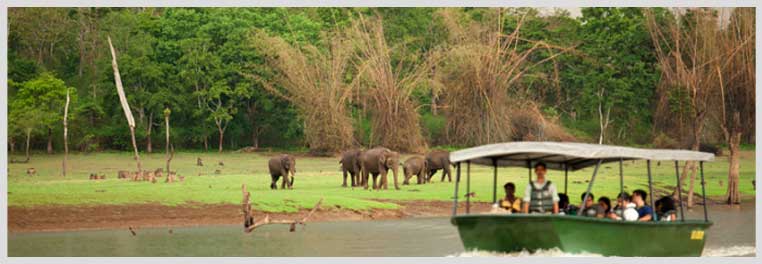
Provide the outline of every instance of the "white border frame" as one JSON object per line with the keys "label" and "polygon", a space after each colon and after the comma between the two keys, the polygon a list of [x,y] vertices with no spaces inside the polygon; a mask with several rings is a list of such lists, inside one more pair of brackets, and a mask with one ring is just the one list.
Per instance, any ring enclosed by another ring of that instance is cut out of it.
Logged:
{"label": "white border frame", "polygon": [[[370,3],[366,1],[348,0],[301,1],[289,0],[237,1],[226,0],[213,2],[208,0],[174,1],[161,0],[145,1],[112,0],[104,1],[82,0],[53,1],[35,0],[9,0],[0,2],[0,64],[0,120],[0,144],[4,149],[0,154],[0,263],[71,263],[95,261],[105,263],[131,263],[135,262],[154,263],[179,262],[188,263],[203,263],[214,262],[237,263],[265,262],[272,263],[355,263],[359,261],[370,263],[379,263],[392,261],[400,263],[484,263],[500,262],[531,263],[543,262],[554,263],[559,261],[569,263],[639,263],[647,262],[702,263],[758,263],[762,258],[762,246],[759,242],[762,235],[762,230],[755,226],[757,257],[649,258],[567,258],[547,257],[513,258],[509,259],[492,257],[484,258],[314,258],[116,258],[7,258],[7,244],[8,238],[7,223],[7,183],[8,160],[7,145],[7,43],[8,39],[7,16],[7,8],[29,6],[46,7],[95,6],[221,6],[262,6],[313,7],[336,6],[416,7],[477,6],[575,7],[606,6],[622,6],[645,7],[659,6],[670,7],[693,6],[719,7],[752,6],[756,7],[756,33],[758,37],[762,31],[759,26],[762,15],[761,3],[753,0],[720,1],[698,0],[681,0],[665,1],[643,0],[617,1],[603,0],[599,1],[579,0],[554,1],[546,0],[484,1],[464,1],[442,0],[438,1],[390,0],[379,3]],[[756,192],[756,219],[760,219],[762,212],[761,194]],[[756,148],[756,168],[762,167],[762,152]],[[756,124],[762,117],[762,106],[756,105]],[[762,75],[759,58],[756,62],[756,76]],[[761,81],[757,78],[756,89],[759,95]],[[762,130],[756,128],[756,138],[761,138]],[[761,44],[758,40],[755,47],[760,50]],[[757,170],[756,179],[762,178]]]}

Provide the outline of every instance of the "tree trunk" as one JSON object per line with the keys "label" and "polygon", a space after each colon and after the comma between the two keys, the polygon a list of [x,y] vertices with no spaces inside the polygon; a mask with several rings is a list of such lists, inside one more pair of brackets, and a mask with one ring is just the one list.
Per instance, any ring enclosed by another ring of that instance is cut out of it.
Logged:
{"label": "tree trunk", "polygon": [[599,139],[599,144],[603,144],[604,140],[605,132],[607,130],[608,126],[610,123],[610,115],[611,107],[609,107],[604,115],[602,99],[603,92],[602,90],[599,94],[599,98],[600,98],[598,107],[599,117],[600,132]]}
{"label": "tree trunk", "polygon": [[10,153],[11,155],[15,153],[15,148],[16,142],[14,137],[10,137],[9,140]]}
{"label": "tree trunk", "polygon": [[219,136],[219,141],[218,152],[221,153],[222,153],[223,149],[223,145],[224,129],[222,128],[218,128]]}
{"label": "tree trunk", "polygon": [[251,136],[252,142],[252,146],[256,149],[258,148],[258,144],[259,126],[258,128],[255,116],[256,118],[256,104],[252,103],[250,101],[248,102],[247,113],[248,117],[252,127]]}
{"label": "tree trunk", "polygon": [[740,112],[734,112],[732,121],[732,125],[729,130],[727,123],[723,123],[723,131],[730,151],[729,158],[728,188],[727,193],[727,202],[729,205],[741,203],[741,198],[739,188],[738,189],[739,181],[740,151],[740,147],[742,132],[740,121]]}
{"label": "tree trunk", "polygon": [[[695,178],[696,166],[696,162],[692,161],[686,161],[686,162],[683,168],[680,176],[681,190],[685,191],[685,188],[683,188],[685,181],[688,177],[689,173],[691,174],[688,192],[689,196],[687,198],[688,207],[692,207],[692,197],[690,197],[693,193],[693,186]],[[679,189],[676,187],[673,193],[673,199],[682,203],[684,201],[679,201],[679,197],[677,193]],[[694,149],[698,151],[698,146]],[[694,150],[693,146],[691,149]]]}
{"label": "tree trunk", "polygon": [[[693,129],[694,141],[692,148],[693,151],[699,151],[700,147],[700,135],[703,125],[704,114],[698,114],[695,118],[695,124]],[[692,161],[691,172],[688,192],[687,207],[690,208],[693,206],[694,184],[696,175],[698,170],[696,164],[698,162]]]}
{"label": "tree trunk", "polygon": [[207,151],[208,151],[208,136],[204,136],[203,142],[204,146],[204,150]]}
{"label": "tree trunk", "polygon": [[[694,194],[694,187],[696,175],[698,170],[696,161],[691,161],[690,174],[689,186],[688,190],[687,203],[687,208],[692,208],[694,204],[693,198]],[[692,145],[692,150],[694,151],[698,151],[699,149],[700,144],[700,140],[698,136],[697,135],[694,139],[695,141],[693,147]]]}
{"label": "tree trunk", "polygon": [[260,132],[258,128],[254,128],[252,132],[252,147],[253,145],[254,149],[258,149],[259,147],[259,134]]}
{"label": "tree trunk", "polygon": [[[688,174],[688,171],[691,170],[692,166],[692,161],[686,161],[680,173],[680,181],[681,185],[679,186],[680,190],[684,190],[683,186],[682,186],[686,179]],[[678,190],[679,190],[677,186],[676,186],[672,193],[672,196],[673,200],[681,203],[683,202],[679,200]]]}
{"label": "tree trunk", "polygon": [[152,153],[152,143],[151,139],[152,123],[153,112],[149,113],[149,116],[147,124],[146,141],[146,149],[147,153]]}
{"label": "tree trunk", "polygon": [[79,16],[79,20],[78,18],[80,28],[79,29],[78,39],[79,51],[78,77],[79,75],[80,79],[83,75],[83,70],[85,63],[85,31],[86,33],[85,25],[83,17],[84,13],[83,11],[87,8],[79,7],[78,10]]}
{"label": "tree trunk", "polygon": [[[684,178],[690,173],[689,185],[687,199],[687,208],[691,208],[693,205],[694,183],[697,170],[696,161],[689,161],[681,176],[681,183],[685,183]],[[694,151],[698,151],[699,147],[698,141],[695,141],[691,149]]]}
{"label": "tree trunk", "polygon": [[134,126],[130,126],[130,130],[132,143],[134,151],[135,158],[137,165],[138,173],[134,174],[133,179],[133,181],[137,181],[138,179],[142,178],[143,174],[143,172],[139,156],[139,154],[136,142],[135,135],[135,128]]}
{"label": "tree trunk", "polygon": [[727,195],[727,204],[740,204],[741,202],[740,192],[738,187],[739,183],[740,148],[741,136],[741,131],[735,131],[731,136],[728,143],[730,151],[729,160],[728,188]]}
{"label": "tree trunk", "polygon": [[165,125],[165,150],[167,158],[166,167],[166,177],[165,182],[173,182],[175,174],[171,173],[170,166],[171,161],[174,153],[170,151],[170,131],[169,120],[170,112],[169,108],[164,109]]}
{"label": "tree trunk", "polygon": [[63,121],[63,125],[64,147],[64,157],[62,167],[62,175],[65,177],[67,173],[68,153],[68,127],[67,123],[68,119],[68,109],[70,101],[69,90],[67,89],[66,97],[66,101]]}
{"label": "tree trunk", "polygon": [[133,175],[133,180],[137,180],[140,176],[141,179],[143,173],[138,150],[135,138],[135,122],[133,117],[126,97],[123,88],[116,58],[116,55],[109,35],[108,41],[112,57],[112,66],[115,78],[115,82],[121,105],[128,123],[130,130],[132,143],[136,162],[137,162],[137,173]]}
{"label": "tree trunk", "polygon": [[694,203],[694,187],[697,170],[694,162],[693,170],[691,172],[688,191],[687,206],[689,209],[693,207]]}
{"label": "tree trunk", "polygon": [[431,103],[431,107],[432,115],[437,115],[437,107],[436,98],[432,92]]}
{"label": "tree trunk", "polygon": [[26,140],[25,153],[26,157],[25,158],[25,162],[29,162],[30,158],[30,147],[31,131],[32,131],[31,129],[27,129],[26,132]]}
{"label": "tree trunk", "polygon": [[52,128],[49,127],[48,130],[48,135],[47,152],[49,154],[53,154],[52,137]]}

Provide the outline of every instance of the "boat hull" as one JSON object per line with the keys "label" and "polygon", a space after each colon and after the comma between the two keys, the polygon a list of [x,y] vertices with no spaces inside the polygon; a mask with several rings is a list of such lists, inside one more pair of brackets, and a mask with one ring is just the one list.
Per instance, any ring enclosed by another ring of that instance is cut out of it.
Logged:
{"label": "boat hull", "polygon": [[576,216],[512,214],[508,215],[492,214],[484,215],[465,215],[452,217],[452,223],[457,227],[465,249],[498,252],[516,252],[525,250],[532,252],[539,250],[557,248],[568,253],[593,253],[608,256],[701,256],[705,242],[704,231],[713,224],[705,221],[665,222],[626,222]]}

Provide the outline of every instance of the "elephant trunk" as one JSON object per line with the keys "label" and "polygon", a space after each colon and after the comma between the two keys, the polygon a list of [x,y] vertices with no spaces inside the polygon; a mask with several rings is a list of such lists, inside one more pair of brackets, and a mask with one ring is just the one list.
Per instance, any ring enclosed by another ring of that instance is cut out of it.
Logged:
{"label": "elephant trunk", "polygon": [[391,168],[393,173],[394,181],[394,185],[396,190],[399,190],[400,188],[398,182],[398,176],[399,166],[393,166],[395,167]]}
{"label": "elephant trunk", "polygon": [[289,186],[293,186],[294,182],[295,174],[295,166],[291,166],[290,170],[291,178],[290,176]]}

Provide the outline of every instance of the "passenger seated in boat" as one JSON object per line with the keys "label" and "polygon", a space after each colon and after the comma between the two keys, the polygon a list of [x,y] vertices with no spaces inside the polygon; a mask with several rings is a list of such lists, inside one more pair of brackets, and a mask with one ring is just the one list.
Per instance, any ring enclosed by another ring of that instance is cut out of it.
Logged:
{"label": "passenger seated in boat", "polygon": [[638,213],[638,221],[650,221],[654,220],[652,214],[653,214],[653,210],[650,206],[646,205],[646,201],[647,193],[641,189],[633,191],[632,200],[636,205],[636,209]]}
{"label": "passenger seated in boat", "polygon": [[564,193],[559,193],[559,214],[564,215],[576,215],[577,209],[578,209],[575,205],[570,204],[568,196]]}
{"label": "passenger seated in boat", "polygon": [[507,182],[504,186],[505,193],[505,197],[502,198],[493,208],[493,213],[521,213],[521,199],[515,196],[515,184],[511,182]]}
{"label": "passenger seated in boat", "polygon": [[603,196],[598,199],[598,204],[602,210],[599,215],[598,217],[601,218],[608,218],[608,217],[612,212],[611,207],[611,203],[609,198],[605,196]]}
{"label": "passenger seated in boat", "polygon": [[615,215],[609,218],[620,220],[621,220],[622,215],[627,203],[629,202],[629,194],[626,192],[621,192],[617,197],[617,203],[615,207],[614,207],[612,211]]}
{"label": "passenger seated in boat", "polygon": [[586,192],[581,195],[580,199],[584,203],[579,207],[584,209],[578,212],[578,215],[588,217],[603,217],[603,208],[598,204],[594,203],[594,194]]}
{"label": "passenger seated in boat", "polygon": [[671,196],[665,196],[654,202],[655,204],[657,215],[659,221],[676,221],[676,211],[675,202]]}
{"label": "passenger seated in boat", "polygon": [[545,179],[547,166],[543,162],[538,162],[534,167],[537,178],[535,181],[531,181],[527,186],[525,190],[525,194],[523,200],[523,207],[522,212],[527,213],[549,213],[558,214],[559,210],[559,206],[558,203],[560,199],[555,186],[551,181]]}
{"label": "passenger seated in boat", "polygon": [[638,214],[635,208],[637,206],[633,203],[631,201],[630,195],[626,192],[621,192],[617,197],[617,205],[614,209],[612,214],[609,215],[609,218],[616,220],[636,221],[638,218]]}

